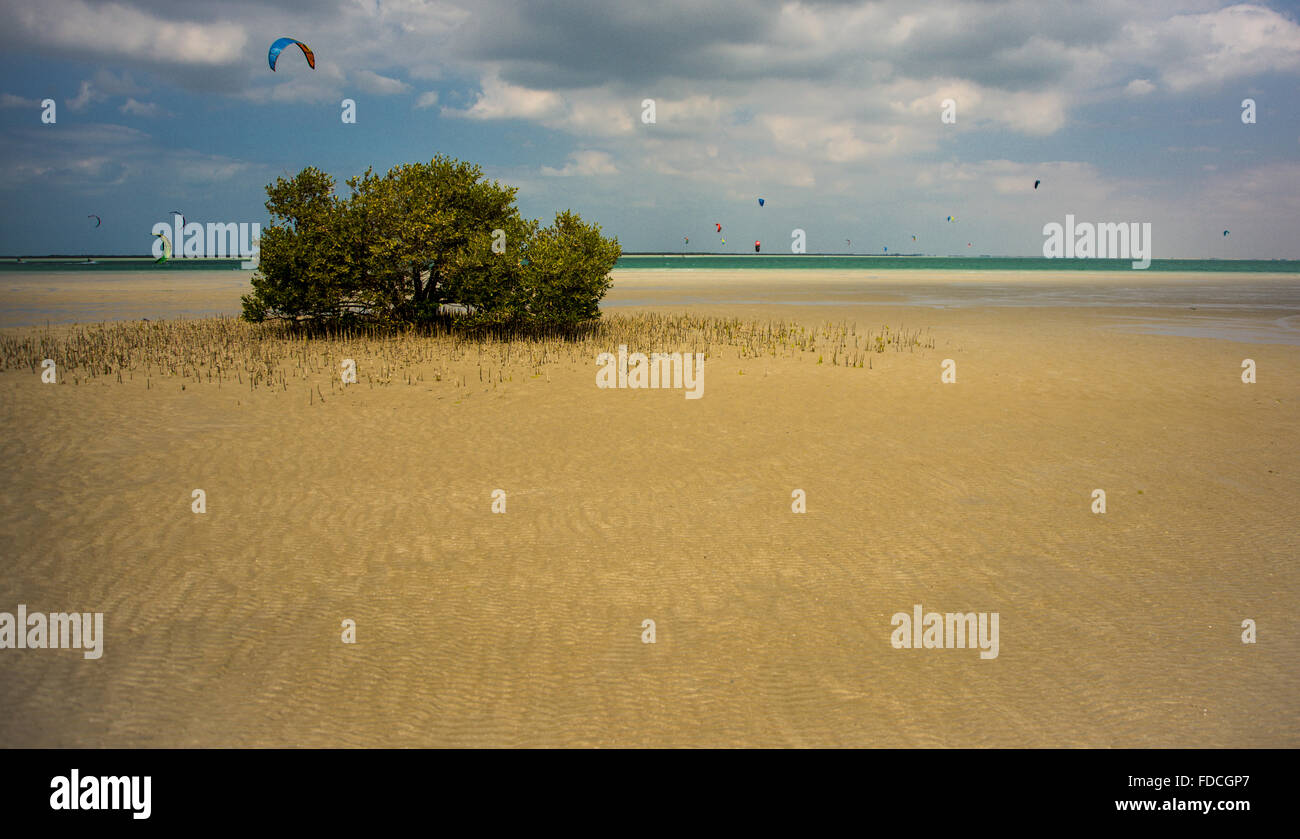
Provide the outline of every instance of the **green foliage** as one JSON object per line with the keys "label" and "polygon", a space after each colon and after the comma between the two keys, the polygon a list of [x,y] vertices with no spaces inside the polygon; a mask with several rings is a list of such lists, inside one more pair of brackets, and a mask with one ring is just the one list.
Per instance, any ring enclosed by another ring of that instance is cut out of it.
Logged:
{"label": "green foliage", "polygon": [[310,166],[291,180],[279,179],[268,187],[267,209],[278,223],[273,223],[261,236],[259,268],[252,278],[253,293],[242,297],[244,318],[256,322],[272,317],[294,320],[339,320],[348,309],[349,274],[343,252],[343,241],[336,235],[344,214],[344,209],[333,194],[334,180],[325,173]]}
{"label": "green foliage", "polygon": [[[599,302],[610,285],[609,272],[622,252],[616,239],[604,239],[598,225],[587,225],[573,212],[559,213],[550,228],[522,217],[514,205],[516,189],[486,180],[478,166],[439,155],[427,164],[401,164],[380,177],[370,170],[347,181],[352,194],[344,200],[335,196],[333,178],[311,166],[289,180],[281,178],[267,188],[272,224],[262,235],[259,269],[253,276],[253,292],[243,297],[244,319],[256,322],[272,319],[321,324],[353,321],[400,324],[425,322],[441,317],[450,303],[462,308],[462,321],[566,327],[599,317]],[[495,230],[504,231],[504,253],[493,252]]]}
{"label": "green foliage", "polygon": [[544,323],[556,325],[571,325],[599,317],[598,303],[613,282],[608,275],[622,252],[616,240],[608,240],[601,237],[599,225],[587,225],[574,213],[567,211],[557,215],[553,225],[537,232],[526,248],[527,264],[522,269],[514,314]]}

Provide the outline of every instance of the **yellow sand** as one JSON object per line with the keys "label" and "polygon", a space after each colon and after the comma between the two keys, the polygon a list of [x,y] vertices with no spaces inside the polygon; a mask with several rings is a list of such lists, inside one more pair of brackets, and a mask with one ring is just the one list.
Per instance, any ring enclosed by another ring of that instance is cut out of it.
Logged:
{"label": "yellow sand", "polygon": [[240,295],[248,293],[251,271],[190,270],[173,272],[143,271],[102,271],[98,273],[78,272],[72,266],[65,272],[0,272],[0,327],[71,323],[95,323],[103,320],[189,318],[222,314],[238,315],[241,310]]}
{"label": "yellow sand", "polygon": [[[440,382],[429,368],[399,372],[387,386],[331,387],[328,376],[277,390],[157,376],[43,385],[32,371],[0,372],[0,450],[9,469],[0,490],[0,611],[104,611],[104,658],[86,662],[78,651],[0,649],[0,746],[424,745],[1300,746],[1297,513],[1300,508],[1300,349],[1293,345],[1147,335],[1115,328],[1117,310],[1088,308],[754,305],[709,299],[799,299],[802,283],[852,286],[856,279],[757,276],[744,272],[622,272],[608,302],[699,297],[692,313],[930,328],[934,349],[872,355],[870,369],[836,367],[812,357],[744,359],[722,350],[705,364],[705,398],[687,401],[681,391],[597,390],[594,359],[555,362],[539,378],[523,367],[492,368],[482,383],[474,353]],[[1000,613],[1000,657],[988,662],[974,650],[894,650],[890,616],[920,603],[927,611]],[[1177,322],[1203,314],[1185,308],[1136,312]],[[1233,315],[1264,327],[1286,313],[1274,310]],[[1254,278],[1291,300],[1296,280]],[[1242,358],[1257,361],[1258,384],[1241,383]],[[358,644],[340,643],[342,620],[357,621]],[[957,384],[940,384],[940,361],[956,361]],[[189,511],[194,487],[207,491],[207,514]],[[1107,514],[1089,512],[1094,488],[1107,492]],[[508,513],[490,513],[495,488],[508,492]],[[807,514],[790,512],[793,489],[807,491]],[[1245,618],[1258,622],[1258,644],[1241,643]],[[657,621],[657,644],[641,643],[643,620]]]}

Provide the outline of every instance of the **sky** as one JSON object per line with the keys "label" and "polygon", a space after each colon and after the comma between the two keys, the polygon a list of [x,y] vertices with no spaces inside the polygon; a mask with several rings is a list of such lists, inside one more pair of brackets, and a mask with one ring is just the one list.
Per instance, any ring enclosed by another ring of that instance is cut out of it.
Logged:
{"label": "sky", "polygon": [[[723,0],[505,2],[501,0],[280,0],[273,9],[253,2],[0,0],[0,254],[147,254],[153,226],[180,208],[188,221],[267,224],[265,185],[314,165],[342,182],[352,175],[447,154],[480,165],[488,177],[519,188],[517,203],[524,215],[546,221],[569,208],[618,238],[625,252],[741,252],[790,253],[793,229],[805,231],[808,252],[1042,255],[1045,223],[1066,221],[1151,223],[1154,258],[1300,258],[1300,11],[1295,3],[1123,2],[888,2]],[[279,35],[310,44],[316,69],[292,46],[270,71],[266,51]],[[356,123],[341,120],[343,99],[356,102]],[[1242,122],[1244,99],[1255,101],[1255,123]],[[55,101],[55,122],[42,122],[44,99]],[[945,99],[954,102],[955,122],[942,121]],[[654,123],[644,120],[645,99],[654,99]]]}

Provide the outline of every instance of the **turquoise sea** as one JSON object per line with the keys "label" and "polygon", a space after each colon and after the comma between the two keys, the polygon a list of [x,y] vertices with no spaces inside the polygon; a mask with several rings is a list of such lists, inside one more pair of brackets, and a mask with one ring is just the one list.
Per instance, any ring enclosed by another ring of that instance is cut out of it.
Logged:
{"label": "turquoise sea", "polygon": [[[1050,259],[1039,257],[965,257],[857,255],[729,254],[625,254],[615,268],[634,269],[790,269],[971,271],[1132,271],[1132,260],[1092,259]],[[1168,259],[1153,261],[1147,271],[1182,272],[1199,272],[1300,273],[1300,260],[1242,260]]]}
{"label": "turquoise sea", "polygon": [[[607,310],[639,306],[762,305],[775,311],[785,306],[818,306],[833,310],[852,306],[946,308],[995,307],[1079,307],[1113,309],[1113,328],[1229,340],[1300,345],[1300,260],[1157,260],[1146,270],[1132,270],[1130,261],[1026,258],[833,255],[625,254],[615,269],[650,271],[635,281],[617,282],[600,307]],[[158,265],[151,258],[86,257],[0,260],[0,327],[129,319],[238,315],[250,272],[240,268],[240,260],[175,259]],[[716,279],[716,269],[735,269],[742,284],[691,281],[692,271]],[[775,271],[765,280],[761,269],[808,270],[792,276]],[[1116,272],[1104,282],[1091,270]],[[1158,309],[1180,312],[1176,317]]]}

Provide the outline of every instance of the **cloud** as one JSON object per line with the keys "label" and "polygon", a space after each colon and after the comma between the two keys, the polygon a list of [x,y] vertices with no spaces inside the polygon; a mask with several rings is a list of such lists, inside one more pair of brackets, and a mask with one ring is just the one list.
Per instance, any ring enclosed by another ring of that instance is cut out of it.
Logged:
{"label": "cloud", "polygon": [[467,109],[444,108],[442,113],[447,116],[478,120],[498,120],[517,119],[532,120],[544,126],[580,137],[611,137],[632,135],[638,128],[642,97],[629,97],[600,87],[562,93],[554,91],[540,91],[509,84],[494,75],[484,79],[481,92]]}
{"label": "cloud", "polygon": [[1023,134],[1040,136],[1053,134],[1065,125],[1068,99],[1065,93],[1055,90],[1031,91],[1011,91],[987,87],[962,79],[941,79],[931,83],[922,83],[909,80],[891,85],[888,90],[889,98],[904,101],[898,109],[938,124],[941,104],[946,98],[956,102],[956,121],[951,127],[959,132],[971,129],[986,128],[1008,129]]}
{"label": "cloud", "polygon": [[561,169],[557,169],[544,165],[541,170],[543,175],[564,177],[578,176],[615,175],[619,171],[608,154],[601,151],[588,150],[576,152],[570,155],[568,163]]}
{"label": "cloud", "polygon": [[343,70],[334,63],[323,63],[318,57],[317,70],[311,70],[305,63],[293,70],[286,69],[282,60],[279,65],[282,69],[273,74],[268,72],[262,81],[241,91],[238,98],[257,104],[311,104],[315,105],[331,103],[337,106],[343,97],[346,80]]}
{"label": "cloud", "polygon": [[[1094,0],[958,0],[932,5],[906,0],[666,0],[653,6],[556,0],[541,5],[511,0],[287,0],[272,7],[241,0],[217,8],[200,0],[48,0],[42,4],[0,0],[0,48],[24,61],[64,61],[64,84],[89,77],[68,104],[90,112],[105,97],[131,118],[173,111],[201,114],[236,103],[330,105],[357,93],[410,96],[411,106],[463,121],[453,129],[497,176],[530,186],[520,200],[576,206],[585,201],[640,232],[654,226],[653,213],[679,213],[687,204],[710,216],[719,202],[766,194],[771,207],[806,213],[808,229],[840,219],[849,227],[960,214],[967,226],[1019,220],[1027,181],[1050,176],[1032,201],[1041,206],[1068,192],[1097,213],[1114,204],[1148,210],[1158,219],[1200,199],[1186,180],[1230,179],[1248,163],[1296,153],[1287,133],[1253,132],[1248,149],[1221,135],[1238,117],[1223,104],[1250,95],[1276,103],[1300,70],[1300,31],[1292,11],[1203,0]],[[98,172],[87,183],[137,177],[137,156],[88,147],[73,154],[56,143],[47,160],[37,145],[13,148],[25,171]],[[265,47],[279,33],[304,36],[318,56],[316,71],[298,59],[269,73]],[[1165,153],[1169,145],[1224,148],[1215,158]],[[231,160],[196,163],[191,177],[219,177]],[[325,139],[309,148],[278,144],[284,155],[338,152]],[[632,194],[653,210],[646,224],[625,213]],[[940,101],[957,100],[957,124],[940,123]],[[657,123],[641,123],[641,102],[655,99]],[[1136,173],[1153,195],[1147,202],[1126,185]],[[385,155],[414,155],[417,144],[403,140]],[[32,107],[34,102],[12,94],[0,107]],[[1209,158],[1221,168],[1211,176],[1198,168]],[[14,81],[8,88],[39,93],[41,88]],[[504,132],[509,143],[474,145]],[[338,153],[339,167],[357,162]]]}
{"label": "cloud", "polygon": [[0,108],[24,108],[26,107],[37,108],[41,105],[38,100],[25,98],[14,94],[6,93],[0,93]]}
{"label": "cloud", "polygon": [[133,98],[129,98],[119,109],[121,113],[146,117],[156,117],[167,113],[161,106],[156,103],[150,103],[140,102]]}
{"label": "cloud", "polygon": [[1214,86],[1242,78],[1270,72],[1293,71],[1300,67],[1300,25],[1273,10],[1260,6],[1243,4],[1199,14],[1176,14],[1164,20],[1128,24],[1115,50],[1122,55],[1157,66],[1162,79],[1176,92]]}
{"label": "cloud", "polygon": [[1127,94],[1133,96],[1144,96],[1154,91],[1157,87],[1147,79],[1134,79],[1128,83],[1124,91]]}
{"label": "cloud", "polygon": [[60,125],[57,131],[36,127],[13,130],[4,136],[6,153],[0,166],[0,188],[11,189],[38,183],[42,189],[70,189],[79,194],[119,188],[131,182],[142,184],[182,184],[206,187],[226,184],[236,177],[254,175],[270,180],[271,168],[264,165],[172,146],[134,128],[102,123]]}
{"label": "cloud", "polygon": [[93,56],[137,59],[168,64],[213,65],[231,63],[239,59],[249,35],[241,25],[221,21],[193,22],[180,20],[164,8],[156,15],[125,2],[90,3],[83,0],[46,0],[36,3],[8,0],[3,4],[10,40],[19,40],[27,46],[69,50]]}
{"label": "cloud", "polygon": [[453,46],[457,58],[480,67],[497,66],[507,84],[533,89],[590,87],[598,83],[617,85],[652,83],[669,75],[697,79],[712,76],[726,58],[716,52],[727,45],[760,45],[778,35],[780,13],[775,4],[740,0],[713,0],[709,2],[666,0],[651,7],[635,3],[602,4],[596,7],[579,0],[560,0],[544,4],[517,3],[506,0],[480,0],[465,4],[475,12],[457,28]]}
{"label": "cloud", "polygon": [[1058,91],[1044,91],[1040,92],[1020,91],[990,102],[987,112],[990,118],[998,121],[1015,131],[1029,135],[1050,135],[1063,127],[1066,121],[1066,96]]}
{"label": "cloud", "polygon": [[191,150],[183,150],[170,155],[165,159],[164,169],[173,172],[173,178],[180,182],[198,184],[224,183],[241,175],[262,170],[263,166],[245,161],[235,160],[224,156],[199,153]]}
{"label": "cloud", "polygon": [[423,0],[385,0],[382,4],[378,2],[354,4],[355,14],[366,17],[385,28],[418,38],[425,38],[449,34],[470,19],[473,14],[472,9],[461,8],[452,3]]}
{"label": "cloud", "polygon": [[1300,192],[1294,186],[1300,182],[1300,162],[1275,162],[1214,176],[1200,190],[1203,196],[1191,206],[1198,207],[1214,207],[1221,218],[1252,218],[1256,224],[1276,225],[1282,229],[1292,227],[1295,219],[1300,213]]}
{"label": "cloud", "polygon": [[95,74],[92,80],[94,87],[108,95],[125,96],[137,96],[146,94],[148,90],[136,82],[129,72],[124,72],[119,76],[106,69],[101,68]]}
{"label": "cloud", "polygon": [[[872,100],[874,90],[902,83],[953,80],[989,91],[1039,95],[1064,108],[1062,118],[1012,108],[1010,124],[1038,136],[1063,123],[1071,106],[1095,97],[1141,94],[1137,79],[1179,90],[1300,66],[1300,26],[1278,12],[1248,4],[1206,10],[1207,2],[1159,0],[1137,7],[1123,0],[1079,4],[1063,0],[974,2],[963,0],[928,7],[902,0],[869,3],[747,0],[666,0],[651,10],[632,3],[592,7],[587,0],[557,0],[542,5],[509,0],[324,0],[288,0],[271,8],[236,0],[224,15],[199,0],[45,0],[41,3],[0,0],[7,21],[0,42],[10,49],[121,59],[153,71],[166,70],[171,83],[261,102],[289,101],[288,94],[250,93],[263,85],[265,46],[273,32],[300,32],[303,16],[312,19],[311,43],[323,69],[386,66],[395,72],[354,71],[350,78],[366,92],[383,95],[409,92],[408,79],[471,78],[483,89],[478,101],[461,115],[476,118],[540,119],[564,97],[566,118],[580,129],[591,123],[606,137],[632,130],[622,114],[610,120],[609,100],[633,117],[641,97],[681,101],[702,94],[731,97],[775,83],[798,83]],[[125,72],[117,83],[96,76],[91,82],[104,94],[143,98],[145,92]],[[604,102],[593,108],[572,93],[596,90]],[[762,112],[781,113],[782,103],[768,102]]]}
{"label": "cloud", "polygon": [[82,109],[93,101],[101,100],[105,97],[94,90],[91,82],[82,80],[78,94],[73,98],[64,100],[69,110],[77,111]]}
{"label": "cloud", "polygon": [[883,156],[891,152],[895,136],[886,136],[882,142],[871,142],[860,135],[860,129],[847,122],[829,122],[813,117],[794,117],[782,115],[769,115],[760,119],[778,147],[795,152],[813,154],[819,159],[835,163],[844,163],[862,159],[869,155]]}
{"label": "cloud", "polygon": [[563,110],[563,99],[558,93],[542,90],[534,90],[503,82],[499,77],[489,76],[483,80],[481,93],[468,109],[459,110],[443,108],[444,114],[472,119],[488,120],[507,119],[536,119],[557,115]]}
{"label": "cloud", "polygon": [[404,93],[410,90],[410,85],[397,79],[386,77],[368,70],[361,70],[353,73],[353,81],[364,92],[380,95],[392,95]]}
{"label": "cloud", "polygon": [[6,151],[0,171],[0,183],[11,190],[26,183],[39,183],[44,188],[70,188],[79,191],[121,185],[130,167],[129,160],[139,157],[139,150],[149,146],[147,134],[121,126],[99,124],[61,125],[58,131],[29,128],[12,132],[4,138]]}

